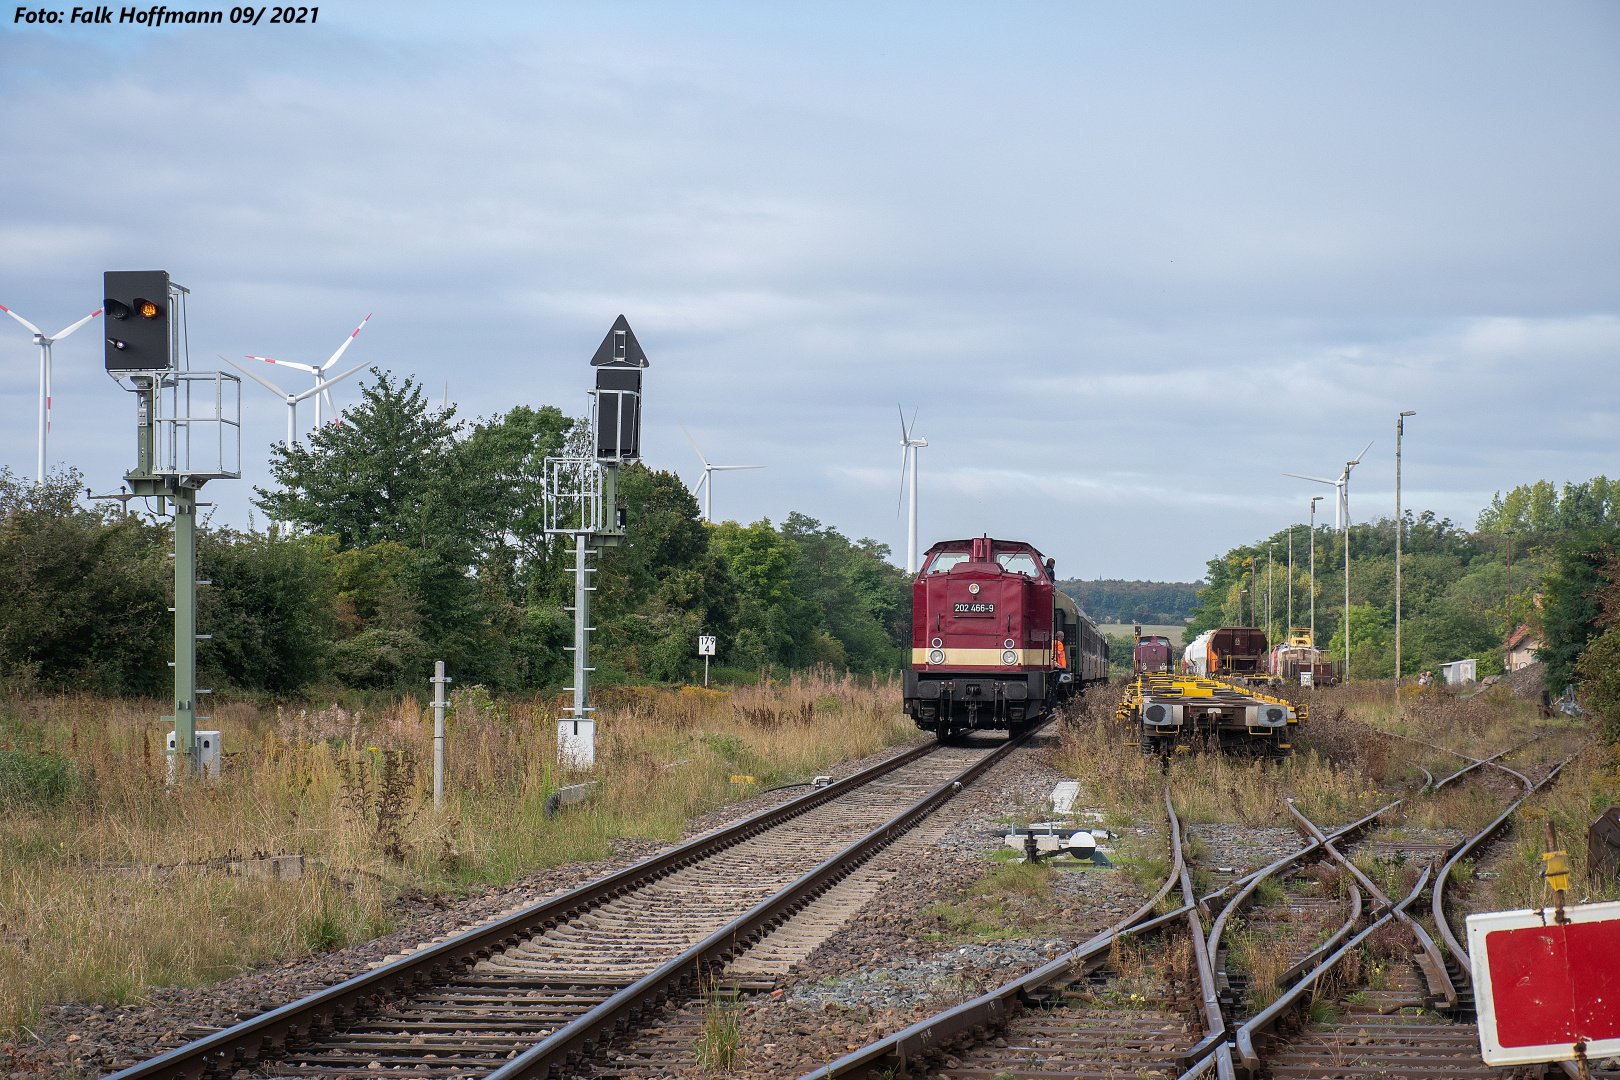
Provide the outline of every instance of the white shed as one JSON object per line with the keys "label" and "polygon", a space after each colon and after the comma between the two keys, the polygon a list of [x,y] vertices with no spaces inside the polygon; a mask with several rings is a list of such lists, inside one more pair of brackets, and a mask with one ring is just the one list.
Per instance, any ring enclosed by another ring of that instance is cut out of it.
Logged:
{"label": "white shed", "polygon": [[1449,684],[1458,684],[1476,680],[1476,659],[1465,659],[1441,665],[1445,680]]}

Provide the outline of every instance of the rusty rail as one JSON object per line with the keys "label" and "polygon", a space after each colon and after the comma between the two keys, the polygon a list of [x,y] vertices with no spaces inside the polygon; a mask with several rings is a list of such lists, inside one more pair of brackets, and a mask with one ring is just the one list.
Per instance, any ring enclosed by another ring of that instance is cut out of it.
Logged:
{"label": "rusty rail", "polygon": [[525,1080],[562,1075],[569,1066],[578,1065],[670,996],[700,989],[708,975],[774,929],[896,839],[1044,727],[1040,725],[1021,734],[949,780],[942,782],[932,792],[734,921],[544,1039],[508,1063],[488,1074],[484,1080]]}
{"label": "rusty rail", "polygon": [[1426,866],[1417,883],[1407,897],[1389,908],[1366,928],[1341,946],[1306,977],[1302,978],[1270,1005],[1237,1029],[1236,1042],[1240,1077],[1256,1077],[1261,1070],[1262,1061],[1254,1046],[1255,1035],[1269,1032],[1275,1022],[1288,1012],[1304,994],[1313,989],[1318,979],[1332,968],[1375,931],[1417,900],[1428,884],[1433,868]]}
{"label": "rusty rail", "polygon": [[1459,846],[1446,862],[1437,876],[1432,898],[1432,910],[1438,930],[1467,977],[1471,979],[1472,964],[1470,955],[1453,933],[1444,911],[1444,890],[1454,867],[1485,843],[1505,830],[1513,813],[1534,794],[1552,782],[1569,762],[1590,744],[1586,743],[1553,768],[1546,777],[1529,788],[1526,793],[1507,807],[1503,813],[1472,839]]}
{"label": "rusty rail", "polygon": [[1360,884],[1365,889],[1409,931],[1419,943],[1430,962],[1431,968],[1425,972],[1432,989],[1438,989],[1446,999],[1448,1008],[1455,1008],[1459,997],[1457,989],[1446,972],[1443,956],[1425,930],[1401,909],[1396,908],[1393,901],[1358,867],[1335,848],[1322,834],[1319,828],[1296,809],[1290,800],[1288,808],[1297,825],[1306,830],[1320,841],[1333,859],[1349,871]]}
{"label": "rusty rail", "polygon": [[[546,931],[550,927],[738,843],[852,791],[940,748],[938,743],[922,745],[717,832],[693,840],[562,895],[436,945],[426,947],[398,960],[120,1071],[111,1080],[198,1080],[207,1073],[225,1073],[272,1055],[292,1039],[331,1029],[357,1018],[377,1003],[443,982],[487,957]],[[987,757],[995,761],[1037,728]]]}
{"label": "rusty rail", "polygon": [[[1003,1023],[1024,1007],[1042,1005],[1054,990],[1065,986],[1104,961],[1116,938],[1126,933],[1147,933],[1165,929],[1198,909],[1191,901],[1190,880],[1183,886],[1187,903],[1168,913],[1148,919],[1155,907],[1187,873],[1180,841],[1180,826],[1166,788],[1165,801],[1171,824],[1172,842],[1172,867],[1159,891],[1133,914],[1069,952],[1018,979],[858,1049],[805,1076],[801,1080],[827,1080],[855,1073],[864,1067],[892,1070],[892,1075],[906,1075],[910,1066],[923,1060],[963,1032]],[[1201,969],[1206,997],[1213,988],[1213,978],[1206,961]]]}

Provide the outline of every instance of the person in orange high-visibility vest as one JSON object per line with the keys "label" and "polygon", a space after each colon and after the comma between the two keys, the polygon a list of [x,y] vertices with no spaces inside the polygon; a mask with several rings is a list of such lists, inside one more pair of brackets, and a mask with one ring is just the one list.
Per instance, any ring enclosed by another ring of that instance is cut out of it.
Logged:
{"label": "person in orange high-visibility vest", "polygon": [[1065,645],[1061,636],[1054,634],[1053,641],[1054,646],[1053,659],[1053,667],[1062,669],[1067,667],[1066,654]]}

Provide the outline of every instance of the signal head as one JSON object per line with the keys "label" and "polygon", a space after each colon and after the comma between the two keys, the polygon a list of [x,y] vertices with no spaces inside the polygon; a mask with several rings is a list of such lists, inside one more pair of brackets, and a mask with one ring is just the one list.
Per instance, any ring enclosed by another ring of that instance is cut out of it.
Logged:
{"label": "signal head", "polygon": [[110,271],[105,274],[106,347],[105,364],[108,371],[164,370],[172,367],[170,312],[168,306],[170,283],[167,271]]}

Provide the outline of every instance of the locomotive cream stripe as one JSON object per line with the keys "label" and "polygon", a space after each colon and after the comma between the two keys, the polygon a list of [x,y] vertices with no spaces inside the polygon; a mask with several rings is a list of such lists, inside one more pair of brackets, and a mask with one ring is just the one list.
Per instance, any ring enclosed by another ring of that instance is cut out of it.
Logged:
{"label": "locomotive cream stripe", "polygon": [[1003,667],[1011,668],[1025,666],[1051,667],[1052,661],[1052,651],[1037,649],[1015,650],[1018,658],[1015,664],[1004,664],[1003,658],[1004,649],[984,649],[946,648],[939,650],[944,653],[944,662],[937,664],[930,663],[929,655],[936,650],[926,648],[913,648],[913,664],[920,667],[939,668],[948,668],[960,666]]}

